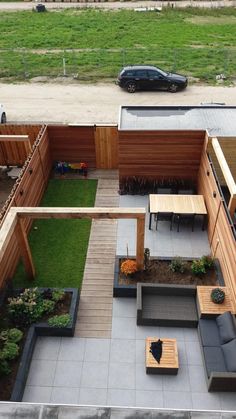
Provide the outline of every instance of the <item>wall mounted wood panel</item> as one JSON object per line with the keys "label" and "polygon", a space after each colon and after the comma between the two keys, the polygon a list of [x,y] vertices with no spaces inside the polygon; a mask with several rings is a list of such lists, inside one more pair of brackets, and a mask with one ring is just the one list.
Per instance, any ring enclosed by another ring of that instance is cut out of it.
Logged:
{"label": "wall mounted wood panel", "polygon": [[48,125],[48,132],[50,143],[50,148],[51,154],[53,161],[80,162],[84,161],[88,163],[89,167],[96,168],[95,145],[94,130],[94,126],[74,126],[52,125]]}
{"label": "wall mounted wood panel", "polygon": [[[17,165],[22,166],[27,158],[29,151],[28,146],[23,142],[1,142],[0,151],[0,165]],[[0,135],[28,135],[30,140],[31,146],[33,145],[39,133],[41,126],[39,125],[0,125]]]}
{"label": "wall mounted wood panel", "polygon": [[138,176],[153,179],[168,179],[172,178],[196,180],[199,168],[203,144],[205,136],[205,131],[119,131],[119,174],[120,178],[134,176]]}
{"label": "wall mounted wood panel", "polygon": [[118,131],[117,126],[95,126],[95,137],[96,159],[96,169],[118,169]]}
{"label": "wall mounted wood panel", "polygon": [[[208,213],[208,217],[209,221],[208,226],[208,233],[209,241],[211,246],[212,254],[219,259],[222,269],[226,285],[229,286],[236,300],[236,242],[232,232],[230,223],[227,217],[219,191],[209,162],[205,151],[202,156],[198,180],[198,193],[204,195],[206,205]],[[212,196],[215,191],[216,193],[216,197]]]}

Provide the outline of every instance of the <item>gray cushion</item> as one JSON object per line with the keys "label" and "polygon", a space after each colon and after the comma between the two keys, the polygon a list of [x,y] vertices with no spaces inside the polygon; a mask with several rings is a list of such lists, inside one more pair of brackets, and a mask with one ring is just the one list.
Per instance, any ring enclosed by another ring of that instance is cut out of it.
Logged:
{"label": "gray cushion", "polygon": [[208,377],[210,377],[211,372],[226,372],[227,370],[225,363],[223,352],[221,348],[222,347],[214,347],[210,346],[212,347],[203,347],[203,351],[205,360],[205,364]]}
{"label": "gray cushion", "polygon": [[232,315],[229,311],[224,313],[216,318],[216,322],[219,330],[220,341],[222,345],[230,341],[235,338],[236,338],[236,328],[234,320]]}
{"label": "gray cushion", "polygon": [[198,323],[202,344],[202,346],[220,346],[220,341],[218,329],[215,319],[211,320],[207,319],[199,319],[199,325]]}
{"label": "gray cushion", "polygon": [[227,369],[230,372],[236,372],[236,339],[233,339],[233,340],[221,346],[224,356]]}

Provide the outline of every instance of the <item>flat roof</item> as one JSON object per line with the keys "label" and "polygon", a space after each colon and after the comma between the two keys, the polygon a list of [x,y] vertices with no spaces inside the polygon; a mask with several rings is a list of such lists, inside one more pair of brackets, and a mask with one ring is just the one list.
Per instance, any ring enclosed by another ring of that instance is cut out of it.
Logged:
{"label": "flat roof", "polygon": [[119,120],[119,130],[207,130],[210,136],[236,136],[236,106],[222,106],[211,104],[210,105],[190,106],[121,106]]}

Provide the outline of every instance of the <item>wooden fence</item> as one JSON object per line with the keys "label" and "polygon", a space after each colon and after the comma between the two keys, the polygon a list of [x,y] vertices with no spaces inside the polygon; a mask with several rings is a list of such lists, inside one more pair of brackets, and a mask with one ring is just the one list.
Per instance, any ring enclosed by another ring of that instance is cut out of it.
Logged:
{"label": "wooden fence", "polygon": [[[13,165],[11,166],[18,165],[23,165],[28,155],[28,151],[29,151],[24,142],[13,141],[1,142],[0,140],[0,165],[4,166],[9,165]],[[28,135],[32,147],[41,129],[41,125],[0,125],[0,135]]]}
{"label": "wooden fence", "polygon": [[[35,143],[31,156],[28,157],[24,166],[21,177],[16,184],[2,214],[2,219],[1,226],[2,226],[9,208],[13,206],[17,206],[21,207],[28,206],[38,206],[40,202],[48,182],[48,179],[50,174],[52,163],[50,152],[48,133],[46,127],[42,127],[39,135]],[[5,250],[0,266],[0,286],[4,285],[4,282],[12,277],[19,259],[20,253],[15,234],[13,234]],[[31,224],[31,220],[27,219],[24,222],[24,228],[29,231]]]}
{"label": "wooden fence", "polygon": [[187,179],[196,181],[198,172],[205,135],[205,131],[119,131],[119,175],[120,179],[127,177],[135,176],[152,179]]}
{"label": "wooden fence", "polygon": [[206,205],[208,214],[208,236],[213,256],[219,259],[226,285],[229,286],[231,291],[234,296],[234,300],[236,301],[236,242],[231,228],[231,224],[227,216],[214,176],[211,165],[206,154],[203,150],[198,179],[198,193],[204,195]]}

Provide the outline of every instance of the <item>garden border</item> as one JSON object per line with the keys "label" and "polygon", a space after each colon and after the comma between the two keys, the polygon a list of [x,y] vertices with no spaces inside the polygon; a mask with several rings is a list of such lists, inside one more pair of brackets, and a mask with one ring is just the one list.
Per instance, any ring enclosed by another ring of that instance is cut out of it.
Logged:
{"label": "garden border", "polygon": [[[113,296],[114,298],[118,297],[123,298],[136,298],[137,294],[137,288],[136,284],[132,285],[133,284],[125,285],[121,285],[118,283],[119,275],[119,260],[127,258],[127,256],[125,256],[117,255],[115,260],[114,273],[113,292]],[[214,259],[214,264],[216,272],[217,280],[219,284],[219,286],[225,286],[225,284],[220,264],[218,259]],[[174,257],[151,257],[151,259],[163,260],[170,261],[174,259]],[[182,260],[189,261],[200,259],[200,258],[181,257]],[[131,259],[133,258],[132,256]]]}
{"label": "garden border", "polygon": [[[72,294],[71,298],[71,302],[69,312],[72,320],[68,326],[61,328],[50,326],[45,322],[34,323],[29,329],[27,335],[20,362],[10,400],[12,402],[18,402],[22,401],[22,399],[29,370],[36,341],[38,336],[57,336],[70,337],[74,336],[75,326],[77,318],[77,313],[79,302],[80,295],[79,294],[79,290],[75,288],[64,288],[63,290]],[[38,288],[41,292],[42,291],[49,288]],[[52,290],[55,288],[50,288]]]}

